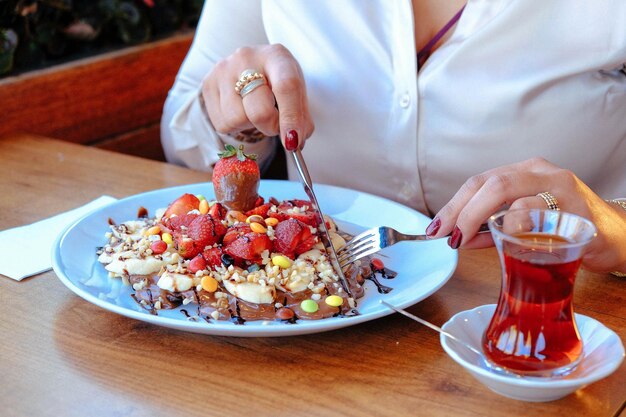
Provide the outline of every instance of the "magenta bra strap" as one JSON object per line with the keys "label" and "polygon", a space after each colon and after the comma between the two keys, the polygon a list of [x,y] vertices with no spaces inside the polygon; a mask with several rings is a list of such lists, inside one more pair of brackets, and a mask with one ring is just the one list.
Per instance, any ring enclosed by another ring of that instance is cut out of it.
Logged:
{"label": "magenta bra strap", "polygon": [[465,7],[465,4],[452,18],[422,49],[418,52],[417,56],[418,64],[418,68],[423,66],[423,65],[426,60],[430,55],[432,49],[437,42],[457,23],[461,16]]}

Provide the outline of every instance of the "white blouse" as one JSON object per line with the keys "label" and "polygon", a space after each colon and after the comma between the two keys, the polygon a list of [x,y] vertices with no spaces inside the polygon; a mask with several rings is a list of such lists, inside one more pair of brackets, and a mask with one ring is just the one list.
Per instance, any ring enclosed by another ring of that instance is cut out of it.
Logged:
{"label": "white blouse", "polygon": [[[470,176],[501,165],[539,156],[574,172],[602,198],[626,197],[626,0],[470,0],[448,40],[432,54],[418,74],[411,0],[316,0],[265,0],[261,2],[207,0],[192,46],[165,104],[162,125],[162,142],[169,161],[210,172],[224,143],[236,143],[232,138],[216,133],[199,105],[200,82],[217,62],[241,46],[280,42],[290,50],[303,68],[315,131],[303,150],[313,181],[357,189],[386,197],[429,214],[441,208]],[[271,157],[274,142],[268,139],[245,147],[262,156]],[[295,171],[290,168],[290,178],[295,178]]]}

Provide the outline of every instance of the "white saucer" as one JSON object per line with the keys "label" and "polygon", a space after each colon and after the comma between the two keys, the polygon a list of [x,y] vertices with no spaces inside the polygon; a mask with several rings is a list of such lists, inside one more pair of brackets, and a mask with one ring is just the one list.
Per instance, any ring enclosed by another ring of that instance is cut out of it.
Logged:
{"label": "white saucer", "polygon": [[[577,313],[575,317],[583,343],[583,357],[576,369],[567,376],[547,378],[512,376],[498,374],[486,367],[482,359],[464,346],[442,335],[440,339],[441,345],[451,358],[461,365],[478,380],[497,393],[518,400],[536,402],[552,401],[566,396],[583,387],[608,376],[618,368],[624,358],[625,353],[623,344],[616,334],[596,320]],[[481,351],[481,340],[495,310],[496,304],[489,304],[458,313],[442,326],[443,329]]]}

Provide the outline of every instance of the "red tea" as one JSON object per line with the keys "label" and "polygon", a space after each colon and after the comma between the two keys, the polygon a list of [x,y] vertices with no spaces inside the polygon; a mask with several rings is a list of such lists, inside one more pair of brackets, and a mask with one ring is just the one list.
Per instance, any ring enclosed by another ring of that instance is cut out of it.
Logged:
{"label": "red tea", "polygon": [[483,339],[483,349],[488,359],[499,366],[519,373],[540,375],[546,371],[562,368],[566,370],[576,364],[582,352],[582,343],[574,321],[572,300],[575,278],[581,262],[580,256],[568,261],[567,251],[550,252],[546,243],[567,243],[568,241],[560,236],[541,233],[525,233],[512,236],[525,241],[523,245],[504,241],[503,248],[505,276],[498,306]]}

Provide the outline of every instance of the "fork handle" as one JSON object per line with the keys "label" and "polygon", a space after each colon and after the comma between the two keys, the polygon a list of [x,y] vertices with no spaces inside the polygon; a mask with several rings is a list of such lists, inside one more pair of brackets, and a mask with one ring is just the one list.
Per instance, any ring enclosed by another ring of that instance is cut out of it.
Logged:
{"label": "fork handle", "polygon": [[[487,223],[482,223],[477,232],[477,233],[481,233],[490,232],[489,227]],[[443,237],[450,237],[452,234],[452,232],[451,232],[445,236]]]}
{"label": "fork handle", "polygon": [[[429,240],[433,239],[425,235],[416,235],[406,234],[399,232],[395,233],[395,237],[397,241]],[[483,223],[479,228],[478,233],[482,233],[489,232],[489,228],[487,223]],[[444,238],[452,236],[452,231],[448,234],[439,238]]]}
{"label": "fork handle", "polygon": [[[477,233],[479,233],[490,232],[489,227],[487,223],[483,223],[479,228]],[[449,236],[453,233],[451,233],[447,235]]]}

